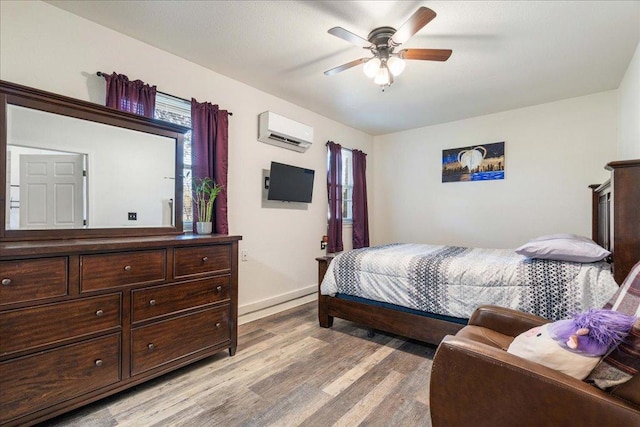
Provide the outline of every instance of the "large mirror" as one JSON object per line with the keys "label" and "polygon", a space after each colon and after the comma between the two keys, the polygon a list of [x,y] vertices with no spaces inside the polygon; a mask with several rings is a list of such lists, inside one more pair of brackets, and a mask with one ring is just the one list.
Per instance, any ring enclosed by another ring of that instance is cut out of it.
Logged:
{"label": "large mirror", "polygon": [[182,232],[182,180],[180,175],[182,168],[182,134],[186,129],[174,125],[135,116],[80,101],[72,100],[3,82],[3,143],[5,184],[4,189],[4,238],[55,237],[75,237],[177,233]]}

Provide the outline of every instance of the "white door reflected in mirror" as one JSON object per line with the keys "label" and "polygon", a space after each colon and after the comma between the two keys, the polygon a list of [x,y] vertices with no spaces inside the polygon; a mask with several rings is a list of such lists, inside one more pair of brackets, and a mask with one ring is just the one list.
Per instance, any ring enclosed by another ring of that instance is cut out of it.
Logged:
{"label": "white door reflected in mirror", "polygon": [[16,228],[30,229],[71,228],[80,228],[84,227],[83,206],[83,162],[83,155],[74,154],[72,155],[20,155],[20,195],[19,214],[20,222]]}

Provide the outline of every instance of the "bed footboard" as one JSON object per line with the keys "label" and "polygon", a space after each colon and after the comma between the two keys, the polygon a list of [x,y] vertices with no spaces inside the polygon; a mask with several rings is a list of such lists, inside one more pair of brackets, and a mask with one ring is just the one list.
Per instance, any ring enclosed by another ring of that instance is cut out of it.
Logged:
{"label": "bed footboard", "polygon": [[447,335],[454,335],[465,325],[448,321],[377,306],[373,306],[365,303],[329,296],[319,295],[319,304],[318,309],[320,326],[327,328],[332,326],[334,317],[354,322],[368,328],[398,335],[431,344],[436,345]]}

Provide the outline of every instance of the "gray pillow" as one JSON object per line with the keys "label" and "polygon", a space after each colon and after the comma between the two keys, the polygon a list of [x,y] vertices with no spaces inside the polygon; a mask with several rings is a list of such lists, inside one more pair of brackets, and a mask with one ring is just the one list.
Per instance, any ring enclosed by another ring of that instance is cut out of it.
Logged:
{"label": "gray pillow", "polygon": [[610,252],[598,245],[592,240],[585,237],[571,234],[553,234],[539,237],[531,240],[516,249],[515,252],[521,255],[531,258],[586,263],[599,261],[610,255]]}

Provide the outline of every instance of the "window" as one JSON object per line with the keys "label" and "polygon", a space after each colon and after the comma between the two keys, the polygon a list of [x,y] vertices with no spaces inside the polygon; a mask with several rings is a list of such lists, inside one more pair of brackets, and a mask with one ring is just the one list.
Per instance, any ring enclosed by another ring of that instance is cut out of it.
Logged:
{"label": "window", "polygon": [[[191,105],[189,101],[166,94],[158,92],[156,96],[155,118],[161,120],[177,124],[191,128]],[[183,226],[184,230],[191,231],[193,219],[192,187],[191,130],[184,135],[183,180]]]}
{"label": "window", "polygon": [[343,222],[351,223],[353,219],[352,209],[353,205],[353,180],[352,155],[351,150],[345,149],[341,149],[342,165],[342,212]]}
{"label": "window", "polygon": [[[352,155],[351,150],[342,148],[341,150],[342,168],[342,175],[341,179],[342,191],[342,217],[343,223],[352,223],[353,216],[352,211],[353,203],[352,199],[353,195],[353,178]],[[329,163],[329,153],[327,153],[327,166]]]}

